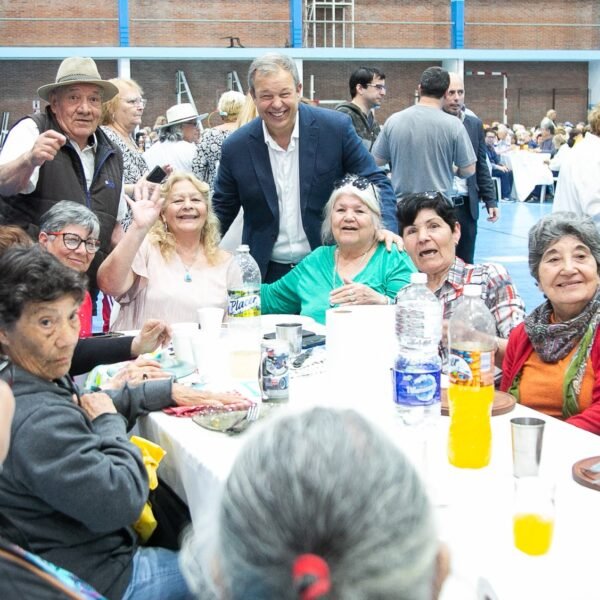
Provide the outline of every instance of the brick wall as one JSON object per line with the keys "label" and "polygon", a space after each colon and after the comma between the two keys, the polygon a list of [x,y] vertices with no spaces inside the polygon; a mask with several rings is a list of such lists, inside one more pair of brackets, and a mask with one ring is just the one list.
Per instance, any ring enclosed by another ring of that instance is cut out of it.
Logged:
{"label": "brick wall", "polygon": [[[553,103],[559,114],[559,120],[585,120],[587,109],[587,63],[509,63],[467,62],[464,70],[504,71],[508,72],[508,114],[510,123],[518,122],[535,126]],[[143,87],[148,103],[145,111],[144,125],[153,125],[155,118],[176,102],[176,70],[184,71],[198,109],[201,113],[215,111],[218,98],[226,89],[227,73],[236,70],[245,91],[249,61],[131,61],[131,75]],[[310,75],[314,76],[315,98],[319,100],[349,100],[348,82],[351,72],[362,64],[371,64],[382,69],[386,75],[387,95],[376,117],[382,123],[390,114],[414,104],[414,93],[422,72],[431,62],[385,62],[379,63],[304,61],[304,96],[310,96]],[[11,124],[21,116],[30,113],[39,86],[54,80],[59,61],[0,61],[0,79],[3,83],[0,95],[0,111],[9,110]],[[486,122],[502,120],[503,106],[502,77],[466,76],[466,104]],[[98,61],[98,68],[103,78],[116,77],[116,61]]]}
{"label": "brick wall", "polygon": [[[129,0],[130,44],[136,46],[168,46],[221,47],[230,44],[224,37],[239,37],[243,46],[282,48],[289,42],[289,0],[207,0],[192,2],[180,0]],[[465,44],[466,48],[600,49],[600,2],[596,0],[466,0],[465,5]],[[15,0],[2,3],[1,19],[26,19],[22,21],[0,20],[0,35],[5,46],[117,46],[119,41],[118,20],[118,0],[90,3],[68,0]],[[450,45],[450,0],[429,0],[423,3],[411,0],[355,0],[355,48],[444,48]],[[320,24],[317,29],[318,46],[322,46],[323,32]],[[307,32],[309,46],[314,46],[311,27]],[[336,32],[339,47],[342,30],[338,25]],[[351,21],[350,11],[346,9],[346,20]],[[348,25],[346,31],[349,41],[351,32]],[[342,14],[340,10],[335,17],[341,20]]]}
{"label": "brick wall", "polygon": [[67,0],[12,0],[2,2],[2,9],[0,13],[0,37],[2,45],[11,46],[118,46],[118,2],[114,0],[101,2],[85,3]]}
{"label": "brick wall", "polygon": [[221,0],[186,2],[179,0],[130,0],[130,27],[131,45],[140,46],[187,46],[226,47],[230,42],[223,37],[239,37],[242,45],[249,47],[266,47],[283,48],[289,41],[289,4],[287,0]]}
{"label": "brick wall", "polygon": [[[450,0],[431,0],[427,2],[414,2],[414,0],[355,0],[354,47],[359,48],[375,47],[380,48],[443,48],[450,46]],[[332,46],[330,35],[328,41],[325,45],[323,25],[318,25],[314,37],[312,27],[309,28],[307,46],[314,47],[314,38],[318,40],[317,47]],[[345,19],[348,23],[345,28],[349,47],[351,36],[351,12],[345,8],[345,17],[339,8],[335,19],[341,21]],[[336,30],[337,47],[341,47],[342,25],[337,25]],[[326,14],[322,10],[317,13],[317,19],[324,19]],[[331,20],[331,11],[327,11],[327,14]],[[330,31],[331,25],[326,29]]]}
{"label": "brick wall", "polygon": [[[574,122],[586,119],[588,96],[588,67],[586,63],[569,63],[565,62],[551,63],[511,63],[466,62],[464,71],[504,71],[508,73],[508,117],[509,123],[519,122],[528,125],[538,125],[548,109],[553,107],[557,110],[559,122],[567,120]],[[502,121],[503,107],[502,77],[467,76],[465,80],[466,102],[485,122]]]}
{"label": "brick wall", "polygon": [[598,49],[600,45],[600,3],[596,0],[513,0],[509,1],[489,0],[466,0],[465,5],[465,48],[476,48],[571,49]]}

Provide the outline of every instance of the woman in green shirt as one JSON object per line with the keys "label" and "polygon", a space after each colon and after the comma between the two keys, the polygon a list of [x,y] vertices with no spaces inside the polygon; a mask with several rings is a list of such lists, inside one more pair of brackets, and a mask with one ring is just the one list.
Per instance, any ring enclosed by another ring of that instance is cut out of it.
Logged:
{"label": "woman in green shirt", "polygon": [[336,186],[325,207],[322,234],[324,245],[314,250],[286,275],[274,283],[261,285],[261,302],[263,314],[275,313],[300,314],[311,317],[324,325],[326,310],[331,307],[364,304],[391,304],[399,289],[409,283],[411,273],[417,271],[407,254],[393,246],[391,251],[386,251],[385,242],[377,242],[377,232],[381,225],[381,211],[376,188],[365,178],[347,174]]}

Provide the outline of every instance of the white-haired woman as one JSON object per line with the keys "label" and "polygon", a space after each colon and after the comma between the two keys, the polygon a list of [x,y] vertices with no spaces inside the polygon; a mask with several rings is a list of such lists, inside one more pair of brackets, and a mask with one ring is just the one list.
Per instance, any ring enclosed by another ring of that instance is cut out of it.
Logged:
{"label": "white-haired woman", "polygon": [[208,185],[189,173],[174,172],[164,183],[160,192],[160,198],[141,199],[130,203],[134,220],[122,239],[103,263],[98,273],[98,280],[101,290],[116,297],[121,307],[114,328],[118,330],[139,329],[147,318],[156,318],[168,322],[197,321],[197,308],[204,306],[227,306],[227,270],[233,256],[217,247],[220,239],[218,221],[212,209]]}
{"label": "white-haired woman", "polygon": [[217,108],[222,120],[221,124],[204,131],[197,146],[196,154],[192,162],[192,171],[197,178],[208,183],[212,192],[214,185],[214,181],[221,156],[222,144],[229,134],[237,128],[237,118],[245,102],[245,96],[240,92],[230,90],[221,95]]}
{"label": "white-haired woman", "polygon": [[261,288],[262,313],[287,313],[307,315],[324,324],[326,310],[331,307],[358,304],[391,304],[399,289],[410,283],[410,273],[417,271],[405,251],[400,252],[394,245],[389,253],[383,241],[378,241],[378,231],[381,225],[381,212],[376,188],[365,178],[347,174],[336,186],[325,207],[322,231],[323,242],[327,245],[317,248],[281,279],[271,284],[264,284]]}
{"label": "white-haired woman", "polygon": [[259,435],[252,437],[240,452],[224,486],[218,509],[210,517],[207,540],[199,529],[182,550],[184,574],[199,598],[209,597],[205,589],[205,578],[212,582],[218,599],[239,600],[253,598],[286,600],[323,599],[436,600],[448,569],[447,551],[438,540],[431,506],[415,470],[397,447],[354,411],[316,408],[307,412],[283,417],[265,426]]}

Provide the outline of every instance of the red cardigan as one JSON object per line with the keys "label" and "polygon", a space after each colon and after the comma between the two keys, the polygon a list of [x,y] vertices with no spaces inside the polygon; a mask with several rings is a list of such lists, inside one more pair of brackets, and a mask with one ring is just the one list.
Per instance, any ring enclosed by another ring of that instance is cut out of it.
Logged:
{"label": "red cardigan", "polygon": [[[502,366],[503,370],[502,379],[500,387],[501,391],[508,391],[513,383],[514,379],[521,371],[526,360],[534,349],[526,333],[524,323],[520,323],[510,334]],[[595,378],[593,389],[591,405],[582,412],[567,419],[566,422],[596,434],[600,434],[600,335],[596,334],[594,339],[590,355],[593,370]]]}

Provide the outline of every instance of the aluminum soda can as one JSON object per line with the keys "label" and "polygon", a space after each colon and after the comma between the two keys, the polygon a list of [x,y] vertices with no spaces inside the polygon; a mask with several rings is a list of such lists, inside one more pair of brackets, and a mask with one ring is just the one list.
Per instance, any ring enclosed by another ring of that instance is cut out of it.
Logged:
{"label": "aluminum soda can", "polygon": [[290,358],[289,347],[289,343],[285,341],[275,339],[261,342],[260,382],[263,400],[283,401],[287,400],[289,396],[289,364]]}

